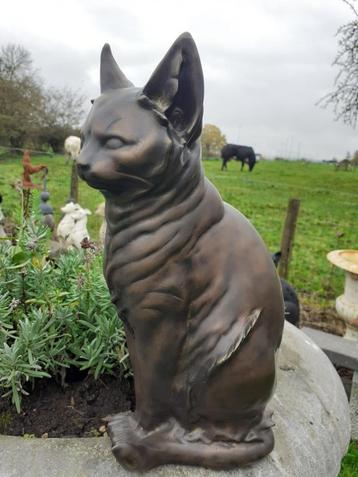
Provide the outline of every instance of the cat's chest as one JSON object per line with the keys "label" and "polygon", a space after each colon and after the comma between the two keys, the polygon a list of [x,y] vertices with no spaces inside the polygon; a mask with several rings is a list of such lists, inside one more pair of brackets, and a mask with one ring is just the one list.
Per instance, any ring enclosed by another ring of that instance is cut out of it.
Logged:
{"label": "cat's chest", "polygon": [[169,229],[150,233],[132,234],[132,239],[127,242],[124,237],[107,237],[106,254],[104,270],[105,277],[114,302],[130,301],[132,305],[145,302],[151,307],[163,307],[183,300],[184,295],[183,291],[187,285],[187,270],[180,257],[180,252],[182,248],[181,240],[178,241],[177,230],[169,227]]}
{"label": "cat's chest", "polygon": [[116,260],[116,254],[108,261],[106,277],[112,300],[120,312],[127,309],[129,321],[133,327],[135,323],[132,319],[149,320],[165,316],[185,316],[189,301],[188,273],[182,263],[176,260],[164,260],[155,264],[148,257],[136,260],[122,266],[115,267],[111,266]]}

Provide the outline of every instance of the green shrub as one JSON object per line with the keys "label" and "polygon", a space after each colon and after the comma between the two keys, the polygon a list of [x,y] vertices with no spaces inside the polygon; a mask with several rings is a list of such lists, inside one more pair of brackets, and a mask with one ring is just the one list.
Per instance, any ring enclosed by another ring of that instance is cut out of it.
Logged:
{"label": "green shrub", "polygon": [[61,255],[56,261],[48,258],[49,238],[48,231],[34,214],[26,221],[21,221],[16,244],[0,243],[0,391],[3,396],[9,396],[20,413],[22,396],[27,394],[37,378],[54,377],[64,384],[66,377],[66,370],[72,366],[93,373],[96,378],[103,373],[109,373],[118,368],[125,374],[130,372],[124,332],[122,322],[118,319],[116,311],[110,300],[109,293],[102,274],[102,254],[92,248],[70,251]]}

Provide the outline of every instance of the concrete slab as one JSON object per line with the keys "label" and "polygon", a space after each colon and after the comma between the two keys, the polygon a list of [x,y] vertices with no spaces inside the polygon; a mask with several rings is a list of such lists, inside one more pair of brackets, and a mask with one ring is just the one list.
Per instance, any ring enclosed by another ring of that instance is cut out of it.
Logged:
{"label": "concrete slab", "polygon": [[332,362],[339,366],[341,366],[358,371],[358,342],[355,340],[351,340],[318,330],[307,327],[303,327],[302,330],[307,335],[325,352]]}
{"label": "concrete slab", "polygon": [[358,371],[355,371],[353,375],[352,385],[350,399],[350,406],[351,424],[352,428],[351,429],[351,438],[358,441]]}
{"label": "concrete slab", "polygon": [[357,440],[358,440],[358,343],[356,340],[352,340],[334,335],[307,327],[303,327],[302,331],[310,337],[326,354],[333,363],[339,366],[343,366],[354,371],[352,383],[347,384],[342,377],[349,398],[351,425],[351,438]]}
{"label": "concrete slab", "polygon": [[[276,446],[273,452],[264,459],[244,468],[228,471],[216,472],[201,468],[174,466],[165,466],[153,470],[144,475],[151,477],[314,477],[336,477],[340,468],[340,462],[347,449],[350,437],[350,424],[348,402],[340,379],[328,358],[304,333],[287,323],[285,329],[283,341],[278,358],[278,380],[276,392],[269,406],[274,412]],[[75,439],[29,439],[1,436],[0,441],[0,477],[134,477],[140,474],[127,472],[117,464],[112,455],[108,438]]]}

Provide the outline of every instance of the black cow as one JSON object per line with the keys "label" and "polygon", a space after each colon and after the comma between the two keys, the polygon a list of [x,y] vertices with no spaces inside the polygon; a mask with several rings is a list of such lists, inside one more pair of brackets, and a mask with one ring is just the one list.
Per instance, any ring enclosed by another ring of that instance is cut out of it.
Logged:
{"label": "black cow", "polygon": [[221,149],[222,165],[221,170],[227,169],[227,163],[230,159],[234,158],[242,163],[241,168],[242,172],[245,162],[249,167],[249,171],[251,172],[256,162],[256,155],[252,147],[248,146],[239,145],[231,144],[227,144]]}

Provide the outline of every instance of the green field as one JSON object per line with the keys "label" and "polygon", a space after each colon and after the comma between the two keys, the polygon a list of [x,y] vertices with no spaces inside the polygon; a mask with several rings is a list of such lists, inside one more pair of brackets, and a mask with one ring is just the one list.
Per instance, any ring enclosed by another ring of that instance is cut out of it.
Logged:
{"label": "green field", "polygon": [[248,217],[262,236],[270,251],[279,251],[282,230],[289,198],[298,198],[301,202],[296,231],[292,260],[290,264],[289,279],[299,291],[316,302],[321,303],[331,299],[341,292],[343,284],[343,272],[330,265],[326,258],[327,252],[339,248],[358,248],[358,169],[351,171],[336,171],[332,165],[294,161],[260,161],[252,173],[246,172],[240,173],[240,163],[234,162],[229,163],[227,172],[221,172],[219,161],[204,161],[206,174],[219,190],[224,200],[240,210]]}
{"label": "green field", "polygon": [[[251,220],[272,252],[279,250],[283,223],[289,198],[299,198],[301,202],[292,260],[289,273],[289,279],[306,300],[319,304],[329,305],[342,290],[344,278],[343,272],[332,267],[326,260],[327,251],[339,248],[358,248],[358,169],[351,171],[336,171],[332,165],[294,161],[262,161],[257,164],[253,172],[240,172],[240,163],[233,161],[229,163],[227,172],[221,172],[219,160],[203,161],[207,176],[219,190],[224,200],[237,208]],[[71,165],[66,165],[63,156],[36,157],[32,159],[35,164],[44,163],[49,167],[48,189],[51,195],[50,201],[55,209],[55,217],[58,222],[61,216],[60,207],[68,198]],[[4,195],[3,209],[5,213],[12,214],[14,210],[14,205],[19,203],[19,195],[10,185],[21,177],[21,158],[16,159],[1,159],[0,164],[0,192]],[[102,200],[101,194],[80,182],[80,204],[90,209],[93,213],[89,218],[89,233],[96,240],[101,220],[94,212],[97,206]]]}

